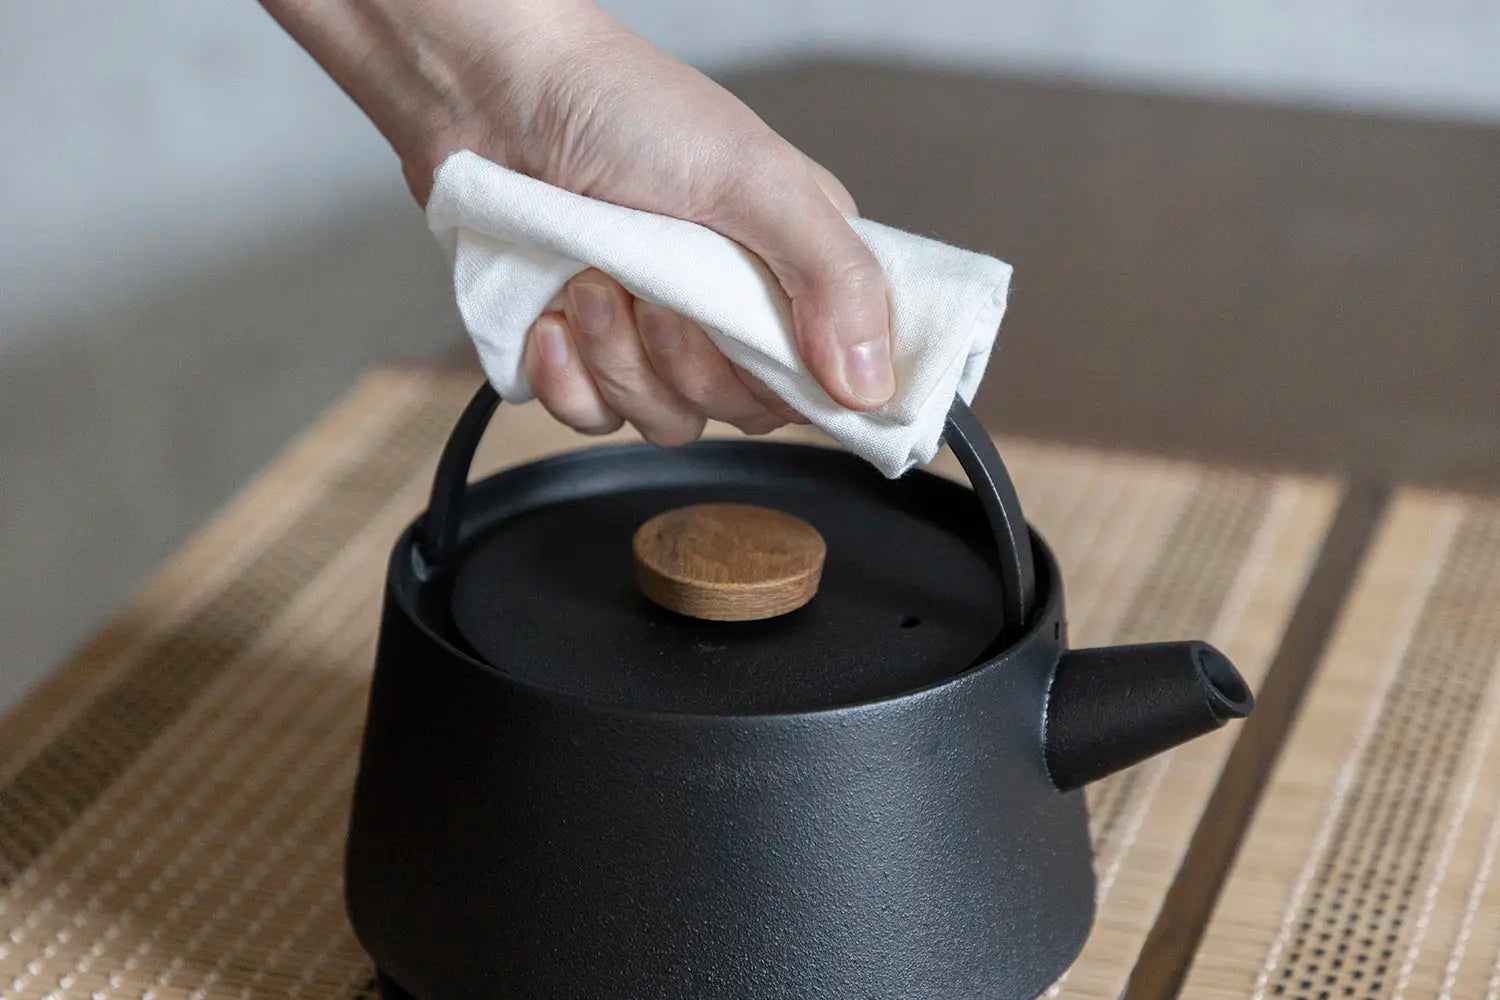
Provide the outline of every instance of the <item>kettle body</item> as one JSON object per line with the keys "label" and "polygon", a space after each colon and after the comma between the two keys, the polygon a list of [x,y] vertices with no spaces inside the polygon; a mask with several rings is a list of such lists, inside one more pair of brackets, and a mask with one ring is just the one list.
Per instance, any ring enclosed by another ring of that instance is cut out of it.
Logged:
{"label": "kettle body", "polygon": [[[545,998],[552,1000],[956,1000],[973,997],[1022,1000],[1039,994],[1076,956],[1092,926],[1094,882],[1084,794],[1058,773],[1099,776],[1114,740],[1049,740],[1049,715],[1094,701],[1120,664],[1067,653],[1063,587],[1055,560],[1041,538],[1021,527],[1030,595],[1023,622],[999,631],[983,655],[934,676],[895,677],[882,663],[844,664],[830,674],[868,677],[869,688],[748,691],[720,701],[640,681],[607,698],[545,680],[551,651],[526,641],[483,653],[455,617],[455,568],[501,525],[521,525],[536,512],[641,489],[734,492],[817,475],[879,493],[896,488],[908,510],[964,523],[970,539],[992,539],[993,519],[965,486],[919,471],[889,485],[853,458],[799,445],[734,440],[665,451],[637,446],[597,448],[508,470],[468,488],[462,485],[473,443],[444,458],[432,510],[399,539],[392,557],[348,842],[346,892],[353,929],[377,963],[386,999]],[[1168,744],[1224,721],[1188,693]],[[1159,647],[1158,674],[1204,681],[1202,649],[1171,656]],[[444,491],[464,497],[465,514],[455,522],[441,514]],[[1122,740],[1133,760],[1160,748],[1147,736]],[[898,637],[878,640],[867,657],[900,656]],[[1172,731],[1172,725],[1132,716],[1131,726]]]}
{"label": "kettle body", "polygon": [[1048,584],[1045,610],[1025,637],[992,660],[936,687],[876,703],[807,713],[746,716],[663,714],[603,708],[519,686],[489,666],[435,644],[396,586],[388,596],[349,841],[347,898],[357,933],[385,975],[422,1000],[463,997],[634,998],[891,998],[1032,997],[1072,960],[1092,923],[1094,883],[1082,792],[1058,792],[1044,768],[1040,707],[1061,649],[1061,592]]}

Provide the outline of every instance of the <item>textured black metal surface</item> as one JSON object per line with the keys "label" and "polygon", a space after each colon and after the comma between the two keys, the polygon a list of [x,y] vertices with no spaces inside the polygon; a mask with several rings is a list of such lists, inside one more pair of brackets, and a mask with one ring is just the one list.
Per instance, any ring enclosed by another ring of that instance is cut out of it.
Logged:
{"label": "textured black metal surface", "polygon": [[947,417],[944,439],[965,472],[984,511],[996,541],[997,563],[1004,589],[1004,620],[1011,629],[1028,622],[1037,597],[1034,563],[1027,526],[1014,485],[991,437],[964,401],[960,398],[954,401]]}
{"label": "textured black metal surface", "polygon": [[1181,641],[1079,650],[1066,653],[1059,663],[1049,695],[1046,749],[1048,771],[1059,788],[1078,788],[1250,714],[1254,699],[1245,681],[1226,657],[1204,641]]}
{"label": "textured black metal surface", "polygon": [[[990,437],[962,398],[955,398],[946,417],[944,438],[970,480],[989,529],[992,546],[986,546],[990,560],[996,565],[1004,594],[999,606],[1002,632],[1011,636],[1019,634],[1029,621],[1036,590],[1035,574],[1026,523],[1012,480]],[[459,419],[440,457],[426,514],[420,523],[415,551],[420,565],[437,571],[458,559],[466,515],[467,478],[476,449],[501,400],[488,381],[481,383]]]}
{"label": "textured black metal surface", "polygon": [[406,991],[397,983],[384,973],[377,970],[376,979],[376,984],[381,1000],[416,1000]]}
{"label": "textured black metal surface", "polygon": [[1093,886],[1082,795],[1054,790],[1043,764],[1041,707],[1063,636],[1051,558],[1039,549],[1045,597],[1032,630],[998,658],[924,691],[852,708],[795,714],[748,716],[649,713],[597,706],[521,684],[452,647],[413,611],[422,585],[409,570],[409,537],[398,547],[383,627],[351,829],[347,886],[353,926],[382,969],[420,1000],[470,997],[707,1000],[734,998],[1021,998],[1035,995],[1073,959],[1091,923]]}
{"label": "textured black metal surface", "polygon": [[[997,642],[1003,591],[994,566],[985,559],[982,530],[972,513],[973,494],[954,484],[934,482],[927,489],[896,491],[855,486],[838,474],[843,463],[780,462],[795,450],[762,449],[754,455],[755,483],[737,482],[719,467],[746,461],[739,448],[673,456],[714,485],[634,488],[546,506],[500,523],[466,553],[455,572],[451,603],[456,628],[481,658],[520,680],[596,702],[666,711],[754,713],[831,707],[884,697],[951,677],[978,662]],[[634,577],[630,538],[639,525],[662,509],[714,500],[756,503],[792,513],[819,528],[829,548],[821,585],[812,603],[794,613],[763,621],[710,623],[661,610],[642,595]]]}

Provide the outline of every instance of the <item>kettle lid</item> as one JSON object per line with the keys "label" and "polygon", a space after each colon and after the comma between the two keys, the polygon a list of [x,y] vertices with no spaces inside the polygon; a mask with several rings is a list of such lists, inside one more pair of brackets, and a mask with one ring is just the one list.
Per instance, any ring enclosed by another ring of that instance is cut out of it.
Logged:
{"label": "kettle lid", "polygon": [[[811,446],[745,441],[708,441],[669,451],[636,445],[597,448],[526,467],[531,475],[551,480],[544,500],[489,520],[484,530],[465,542],[452,560],[449,612],[458,633],[480,659],[522,682],[597,703],[668,712],[748,714],[803,711],[866,702],[917,689],[966,670],[995,650],[1003,628],[1004,587],[992,555],[994,541],[972,490],[922,471],[892,482],[855,457]],[[675,613],[649,600],[638,583],[631,542],[643,523],[675,507],[718,502],[753,504],[791,514],[816,528],[827,545],[817,595],[797,610],[762,621],[710,621]],[[474,487],[469,503],[482,503],[488,489]]]}

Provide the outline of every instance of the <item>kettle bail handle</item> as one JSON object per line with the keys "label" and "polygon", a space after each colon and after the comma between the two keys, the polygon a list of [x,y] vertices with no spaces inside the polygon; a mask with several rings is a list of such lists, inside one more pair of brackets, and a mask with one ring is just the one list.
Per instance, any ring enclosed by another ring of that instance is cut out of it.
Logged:
{"label": "kettle bail handle", "polygon": [[[995,542],[1004,598],[1003,621],[1006,633],[1019,632],[1029,622],[1035,601],[1035,574],[1032,547],[1016,490],[994,443],[968,405],[957,396],[946,418],[944,439],[966,474],[981,505]],[[485,380],[460,415],[438,461],[427,510],[418,523],[416,553],[424,577],[448,562],[458,548],[464,496],[473,456],[501,398],[491,384]]]}
{"label": "kettle bail handle", "polygon": [[996,551],[1004,598],[1003,620],[1007,632],[1021,632],[1030,622],[1035,604],[1036,586],[1033,552],[1029,532],[1013,482],[992,438],[964,400],[956,396],[947,416],[943,439],[963,469],[980,503],[996,543]]}

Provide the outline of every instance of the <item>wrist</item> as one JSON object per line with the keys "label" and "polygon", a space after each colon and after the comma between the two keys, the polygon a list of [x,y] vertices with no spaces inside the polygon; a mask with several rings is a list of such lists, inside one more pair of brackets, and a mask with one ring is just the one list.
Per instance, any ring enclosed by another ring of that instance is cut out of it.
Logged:
{"label": "wrist", "polygon": [[603,15],[589,0],[261,0],[265,7],[357,103],[402,159],[415,193],[423,200],[432,172],[446,154],[463,147],[484,148],[491,156],[503,157],[507,138],[525,134],[547,74]]}

